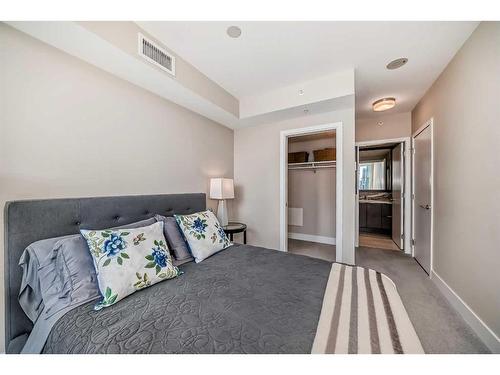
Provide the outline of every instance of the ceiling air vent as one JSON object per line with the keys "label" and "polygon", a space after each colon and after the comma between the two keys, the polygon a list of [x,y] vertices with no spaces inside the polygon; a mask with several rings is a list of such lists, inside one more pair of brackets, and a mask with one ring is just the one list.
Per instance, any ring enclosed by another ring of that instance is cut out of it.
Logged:
{"label": "ceiling air vent", "polygon": [[170,54],[153,41],[145,37],[139,33],[138,36],[138,49],[139,55],[146,59],[149,62],[162,69],[175,76],[175,57]]}

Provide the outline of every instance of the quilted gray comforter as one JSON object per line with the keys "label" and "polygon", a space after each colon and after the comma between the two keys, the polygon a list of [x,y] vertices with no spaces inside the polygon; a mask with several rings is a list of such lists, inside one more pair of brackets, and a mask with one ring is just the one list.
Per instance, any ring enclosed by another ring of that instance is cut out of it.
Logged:
{"label": "quilted gray comforter", "polygon": [[57,321],[48,337],[43,353],[310,353],[318,324],[324,293],[332,263],[313,258],[245,245],[235,245],[197,264],[191,262],[180,267],[185,273],[177,278],[165,281],[131,295],[115,305],[99,311],[93,311],[94,302],[87,303],[70,311]]}

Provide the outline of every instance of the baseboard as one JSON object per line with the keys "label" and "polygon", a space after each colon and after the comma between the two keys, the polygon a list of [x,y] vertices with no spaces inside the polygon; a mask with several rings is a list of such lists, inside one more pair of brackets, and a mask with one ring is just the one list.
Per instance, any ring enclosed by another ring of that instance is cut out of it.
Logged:
{"label": "baseboard", "polygon": [[288,238],[293,239],[294,239],[319,243],[335,245],[336,244],[336,240],[334,237],[330,237],[313,235],[298,233],[293,233],[289,232],[288,234]]}
{"label": "baseboard", "polygon": [[438,274],[433,271],[431,273],[431,279],[452,305],[460,314],[463,318],[471,327],[478,336],[493,353],[500,353],[500,339],[459,296]]}

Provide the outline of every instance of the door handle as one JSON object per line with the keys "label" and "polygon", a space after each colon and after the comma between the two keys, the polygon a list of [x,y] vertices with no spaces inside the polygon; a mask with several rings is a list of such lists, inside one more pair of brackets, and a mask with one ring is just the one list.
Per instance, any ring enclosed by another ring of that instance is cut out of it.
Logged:
{"label": "door handle", "polygon": [[427,205],[423,206],[425,205],[419,205],[420,207],[424,209],[428,210],[432,207],[428,204]]}

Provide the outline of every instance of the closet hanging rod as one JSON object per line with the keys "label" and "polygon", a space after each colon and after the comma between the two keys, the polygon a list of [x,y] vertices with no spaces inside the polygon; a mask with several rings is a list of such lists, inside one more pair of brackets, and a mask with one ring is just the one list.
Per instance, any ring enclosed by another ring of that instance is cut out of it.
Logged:
{"label": "closet hanging rod", "polygon": [[324,165],[322,166],[304,166],[290,167],[287,169],[292,170],[305,170],[309,169],[312,170],[319,169],[332,168],[336,168],[336,166],[334,165]]}
{"label": "closet hanging rod", "polygon": [[316,161],[304,162],[292,163],[288,163],[288,166],[301,166],[320,165],[327,165],[336,164],[336,161],[334,160],[329,160],[325,161]]}
{"label": "closet hanging rod", "polygon": [[319,161],[315,162],[310,162],[294,163],[290,163],[288,164],[288,168],[289,170],[300,169],[311,169],[332,168],[336,168],[336,161]]}

